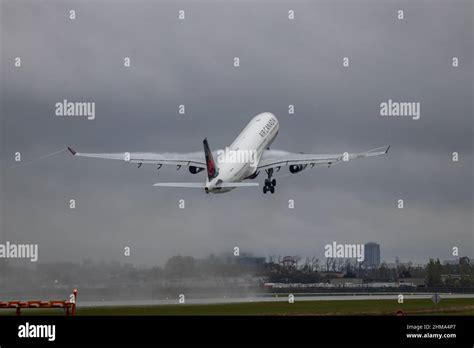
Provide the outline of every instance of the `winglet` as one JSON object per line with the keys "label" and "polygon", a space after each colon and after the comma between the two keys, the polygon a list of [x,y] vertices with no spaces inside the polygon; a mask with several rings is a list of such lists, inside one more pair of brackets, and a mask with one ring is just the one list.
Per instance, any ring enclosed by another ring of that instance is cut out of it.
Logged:
{"label": "winglet", "polygon": [[72,155],[76,155],[77,152],[70,147],[67,147],[67,148]]}
{"label": "winglet", "polygon": [[386,148],[385,154],[387,154],[389,150],[391,145],[388,145],[387,150]]}

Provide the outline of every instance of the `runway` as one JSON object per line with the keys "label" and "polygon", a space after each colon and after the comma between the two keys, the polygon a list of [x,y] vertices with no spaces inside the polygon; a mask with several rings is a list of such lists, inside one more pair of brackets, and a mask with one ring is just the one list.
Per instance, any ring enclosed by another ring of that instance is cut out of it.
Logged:
{"label": "runway", "polygon": [[[354,294],[348,295],[347,293],[339,294],[306,294],[292,293],[295,297],[295,302],[300,301],[330,301],[339,300],[343,301],[354,300],[398,300],[399,293],[386,293]],[[198,305],[211,304],[242,303],[265,302],[281,302],[288,301],[288,294],[263,294],[249,297],[227,297],[191,298],[185,298],[185,304],[194,304]],[[106,307],[129,306],[141,306],[168,305],[179,304],[177,296],[176,298],[171,298],[147,300],[92,301],[77,301],[78,306],[85,307]],[[405,300],[412,299],[430,299],[435,293],[425,293],[421,294],[409,293],[402,293]],[[438,293],[442,299],[451,298],[474,298],[474,294],[466,294]]]}

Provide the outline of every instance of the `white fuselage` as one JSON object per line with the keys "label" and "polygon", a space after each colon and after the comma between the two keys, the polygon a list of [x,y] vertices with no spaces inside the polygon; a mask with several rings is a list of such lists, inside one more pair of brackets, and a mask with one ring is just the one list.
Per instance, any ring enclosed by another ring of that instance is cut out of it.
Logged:
{"label": "white fuselage", "polygon": [[206,179],[206,189],[210,192],[217,193],[221,193],[229,191],[233,189],[228,187],[224,188],[219,188],[220,184],[225,183],[240,182],[256,173],[258,164],[264,151],[268,148],[275,138],[278,132],[279,127],[279,123],[275,116],[271,113],[265,112],[254,117],[241,132],[231,145],[225,150],[219,150],[220,154],[224,151],[228,153],[232,153],[233,156],[214,156],[217,168],[217,176],[211,180]]}

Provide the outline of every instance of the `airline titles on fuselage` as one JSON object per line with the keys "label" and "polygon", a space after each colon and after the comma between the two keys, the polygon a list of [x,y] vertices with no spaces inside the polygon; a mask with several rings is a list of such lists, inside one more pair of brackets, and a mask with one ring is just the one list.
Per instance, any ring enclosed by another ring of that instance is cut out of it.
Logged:
{"label": "airline titles on fuselage", "polygon": [[263,138],[270,132],[276,123],[276,119],[273,117],[271,118],[270,118],[266,125],[263,128],[259,133],[259,135]]}

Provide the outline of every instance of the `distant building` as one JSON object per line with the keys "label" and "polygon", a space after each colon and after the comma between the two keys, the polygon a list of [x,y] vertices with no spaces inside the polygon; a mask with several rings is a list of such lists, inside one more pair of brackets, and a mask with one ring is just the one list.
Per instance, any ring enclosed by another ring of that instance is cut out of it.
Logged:
{"label": "distant building", "polygon": [[458,274],[442,274],[441,277],[442,282],[446,282],[446,281],[451,279],[454,280],[461,280],[462,278],[462,276]]}
{"label": "distant building", "polygon": [[265,264],[266,258],[264,257],[256,257],[250,254],[243,253],[241,256],[236,259],[237,263],[241,266],[249,268],[263,269]]}
{"label": "distant building", "polygon": [[257,257],[249,253],[243,253],[238,256],[236,256],[231,253],[220,254],[222,255],[216,258],[224,262],[224,263],[242,266],[247,267],[263,267],[265,263],[266,259],[265,257]]}
{"label": "distant building", "polygon": [[442,263],[444,265],[457,265],[459,264],[459,260],[457,259],[453,260],[443,260]]}
{"label": "distant building", "polygon": [[421,286],[425,285],[426,279],[424,278],[416,278],[411,277],[407,278],[399,279],[399,283],[400,285],[407,284],[411,284],[415,286]]}
{"label": "distant building", "polygon": [[281,261],[282,266],[286,268],[292,268],[297,266],[297,258],[292,256],[285,256]]}
{"label": "distant building", "polygon": [[425,264],[416,263],[410,262],[397,262],[393,263],[386,262],[384,261],[385,266],[389,269],[396,269],[400,267],[411,268],[422,268],[426,266]]}
{"label": "distant building", "polygon": [[365,265],[368,267],[378,267],[380,264],[380,245],[376,243],[372,242],[370,242],[365,244],[364,252],[365,254]]}
{"label": "distant building", "polygon": [[344,278],[344,272],[321,272],[322,277],[326,279]]}
{"label": "distant building", "polygon": [[339,287],[352,287],[357,284],[362,284],[363,282],[362,278],[331,278],[330,281],[330,283]]}

